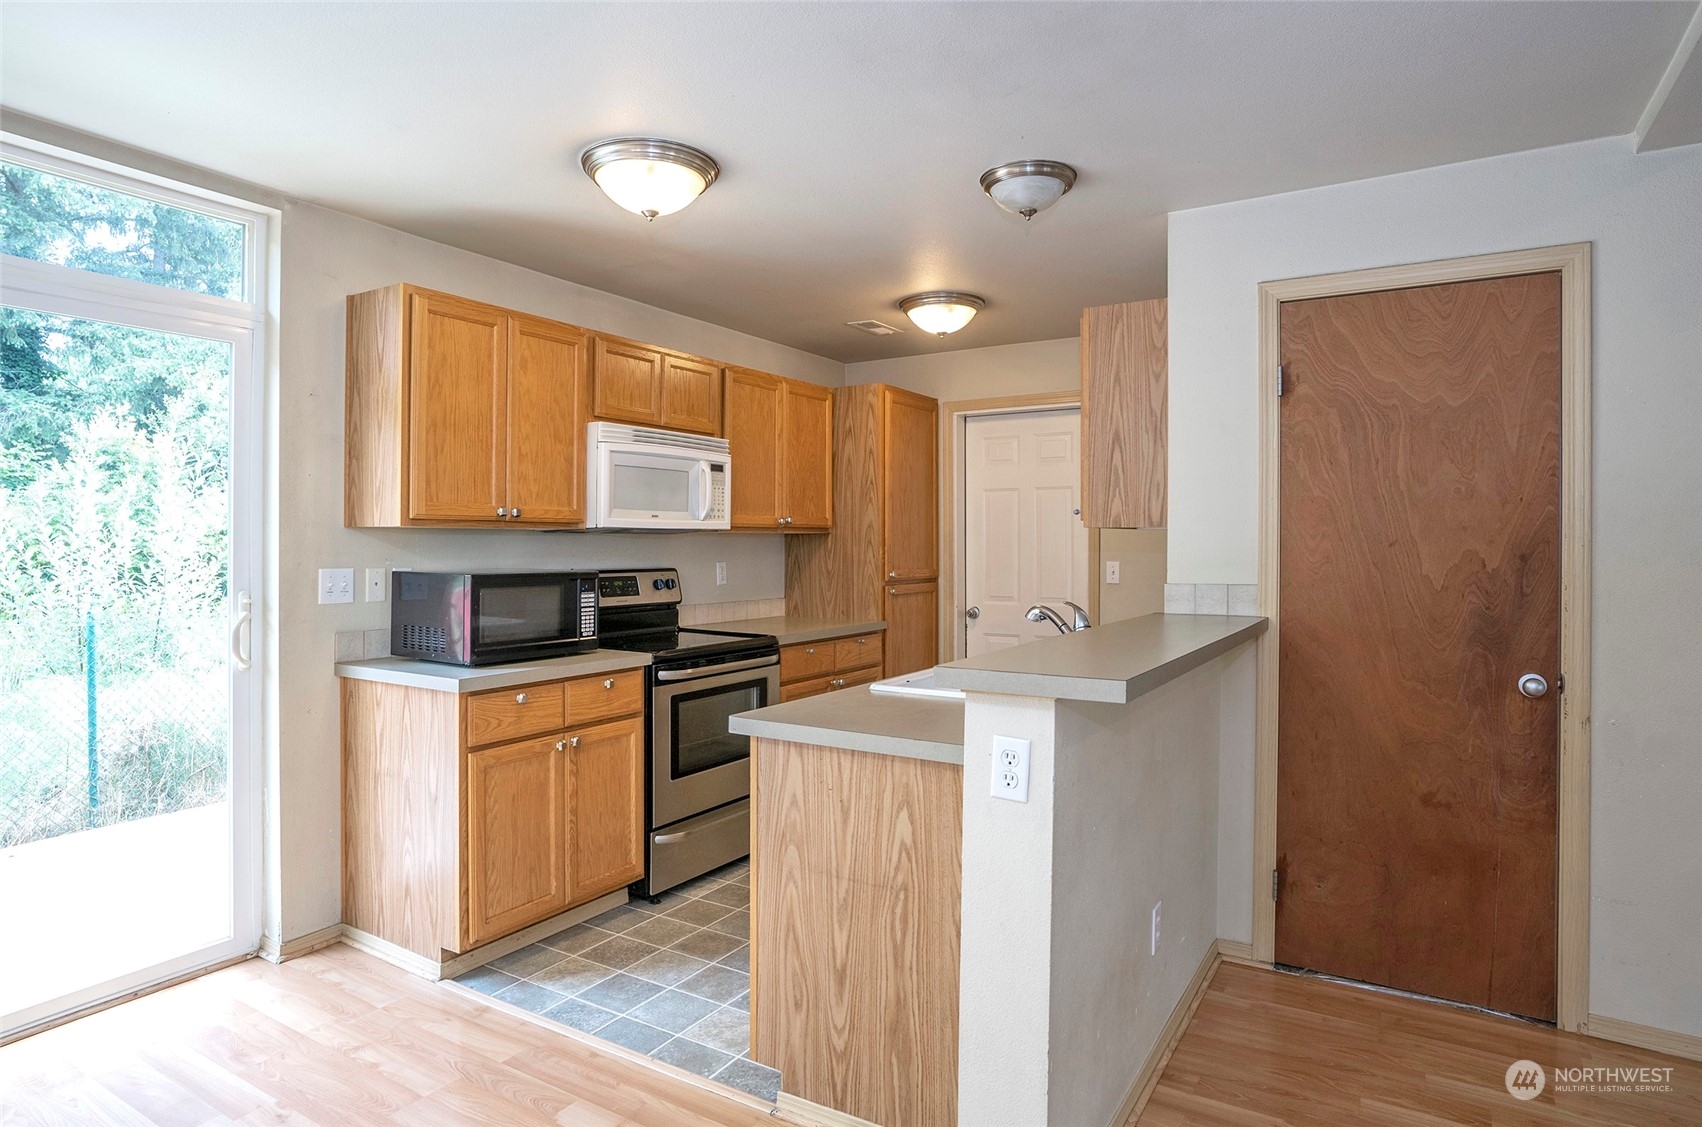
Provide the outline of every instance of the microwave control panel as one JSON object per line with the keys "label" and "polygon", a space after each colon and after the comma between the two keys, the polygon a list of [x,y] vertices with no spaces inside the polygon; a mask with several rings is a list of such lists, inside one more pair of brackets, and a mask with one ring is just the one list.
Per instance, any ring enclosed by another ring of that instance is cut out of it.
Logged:
{"label": "microwave control panel", "polygon": [[710,475],[711,482],[709,518],[713,521],[721,522],[729,519],[728,506],[728,474],[726,466],[712,465]]}

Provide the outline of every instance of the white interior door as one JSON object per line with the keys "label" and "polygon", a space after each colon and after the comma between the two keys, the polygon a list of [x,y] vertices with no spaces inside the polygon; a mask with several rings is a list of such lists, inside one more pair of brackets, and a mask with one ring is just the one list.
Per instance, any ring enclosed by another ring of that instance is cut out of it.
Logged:
{"label": "white interior door", "polygon": [[965,420],[964,503],[964,651],[967,657],[1057,634],[1053,625],[1026,621],[1026,610],[1035,603],[1049,603],[1068,620],[1066,600],[1087,606],[1090,575],[1088,531],[1080,519],[1080,411],[1067,409],[973,416]]}

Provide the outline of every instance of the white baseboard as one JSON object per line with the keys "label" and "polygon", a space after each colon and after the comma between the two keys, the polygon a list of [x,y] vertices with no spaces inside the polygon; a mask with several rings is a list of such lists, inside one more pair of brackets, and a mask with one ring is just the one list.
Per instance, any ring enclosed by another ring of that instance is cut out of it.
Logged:
{"label": "white baseboard", "polygon": [[1587,1035],[1695,1061],[1702,1061],[1702,1036],[1667,1030],[1592,1013],[1588,1016],[1585,1030]]}
{"label": "white baseboard", "polygon": [[341,925],[341,938],[352,946],[409,972],[434,981],[454,978],[468,971],[570,927],[628,903],[630,898],[627,890],[621,889],[446,960],[432,959],[347,924]]}
{"label": "white baseboard", "polygon": [[875,1123],[781,1091],[777,1094],[776,1109],[779,1114],[801,1124],[808,1124],[814,1127],[881,1127]]}
{"label": "white baseboard", "polygon": [[285,942],[281,946],[269,936],[262,936],[258,951],[259,956],[275,964],[298,957],[340,941],[344,935],[344,925],[334,924]]}

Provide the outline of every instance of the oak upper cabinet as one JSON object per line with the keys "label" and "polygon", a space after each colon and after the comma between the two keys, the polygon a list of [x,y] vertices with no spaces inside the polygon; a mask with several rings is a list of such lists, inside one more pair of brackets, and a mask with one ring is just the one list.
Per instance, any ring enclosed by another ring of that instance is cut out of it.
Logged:
{"label": "oak upper cabinet", "polygon": [[825,536],[790,538],[787,543],[787,612],[791,614],[861,620],[886,620],[882,664],[886,677],[929,667],[938,661],[938,406],[936,400],[888,385],[865,384],[833,391],[833,529]]}
{"label": "oak upper cabinet", "polygon": [[577,903],[627,885],[644,876],[643,825],[644,777],[644,729],[640,718],[635,717],[591,727],[570,729],[567,753],[568,791],[572,817],[566,839],[571,900]]}
{"label": "oak upper cabinet", "polygon": [[723,416],[734,469],[729,513],[733,528],[762,531],[824,532],[833,526],[833,390],[749,369],[731,367],[725,370]]}
{"label": "oak upper cabinet", "polygon": [[588,335],[578,328],[405,284],[348,297],[345,424],[345,524],[354,527],[530,525],[559,528],[584,522],[583,428],[588,384]]}
{"label": "oak upper cabinet", "polygon": [[564,910],[569,902],[567,805],[563,800],[565,740],[552,736],[470,752],[466,760],[467,800],[466,846],[467,866],[468,942],[474,946]]}
{"label": "oak upper cabinet", "polygon": [[1086,308],[1081,320],[1083,522],[1090,528],[1130,528],[1165,527],[1167,518],[1167,303],[1165,299]]}
{"label": "oak upper cabinet", "polygon": [[886,388],[882,398],[883,432],[884,577],[887,582],[937,578],[938,572],[938,462],[938,405],[936,400],[895,388]]}
{"label": "oak upper cabinet", "polygon": [[596,333],[592,361],[592,415],[600,420],[715,435],[721,434],[721,368],[712,362],[654,346]]}

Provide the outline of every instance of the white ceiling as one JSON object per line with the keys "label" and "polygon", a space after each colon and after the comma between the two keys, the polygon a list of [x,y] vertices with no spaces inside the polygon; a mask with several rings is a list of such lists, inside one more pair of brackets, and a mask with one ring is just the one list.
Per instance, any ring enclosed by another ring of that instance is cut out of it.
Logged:
{"label": "white ceiling", "polygon": [[[1697,7],[1696,3],[903,3],[899,4],[6,4],[0,11],[0,105],[611,292],[846,361],[1074,335],[1081,306],[1163,295],[1166,212],[1633,130]],[[721,161],[723,178],[690,209],[648,224],[609,203],[577,167],[578,152],[597,139],[634,132],[695,143]],[[1067,160],[1082,172],[1074,193],[1029,224],[997,210],[979,191],[978,173],[998,162],[1033,157]],[[864,317],[909,326],[892,305],[903,293],[934,288],[970,289],[988,297],[987,311],[953,338],[869,337],[843,324]]]}

